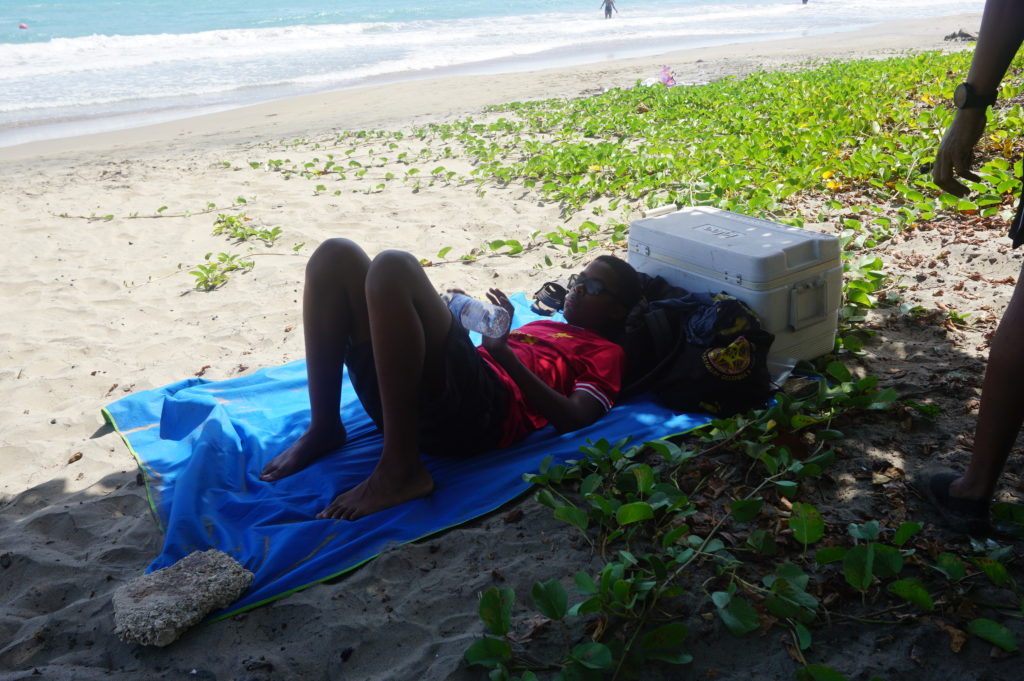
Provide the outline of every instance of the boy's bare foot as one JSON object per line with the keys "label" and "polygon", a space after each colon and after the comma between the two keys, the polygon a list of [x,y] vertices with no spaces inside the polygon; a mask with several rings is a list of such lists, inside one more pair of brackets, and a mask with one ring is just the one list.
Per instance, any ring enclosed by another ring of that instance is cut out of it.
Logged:
{"label": "boy's bare foot", "polygon": [[369,477],[355,487],[335,498],[332,503],[317,515],[317,519],[332,519],[355,520],[362,517],[411,500],[429,495],[434,489],[433,480],[425,466],[421,462],[417,462],[414,467],[407,472],[396,473],[383,471],[380,464]]}
{"label": "boy's bare foot", "polygon": [[259,477],[262,481],[271,482],[276,481],[300,471],[321,456],[342,447],[346,440],[347,434],[344,428],[339,424],[336,428],[314,430],[310,428],[289,448],[266,464]]}

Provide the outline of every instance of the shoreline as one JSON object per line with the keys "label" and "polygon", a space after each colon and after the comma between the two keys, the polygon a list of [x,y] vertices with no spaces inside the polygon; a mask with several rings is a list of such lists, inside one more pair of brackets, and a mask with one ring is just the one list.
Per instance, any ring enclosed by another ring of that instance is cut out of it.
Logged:
{"label": "shoreline", "polygon": [[[618,87],[631,87],[637,80],[658,75],[663,64],[671,65],[679,83],[698,83],[806,61],[809,54],[828,59],[894,56],[904,51],[963,50],[966,44],[942,39],[961,28],[970,31],[980,23],[980,14],[971,13],[919,20],[902,20],[839,33],[816,34],[805,38],[738,43],[670,51],[661,54],[574,65],[530,67],[531,60],[550,65],[552,55],[529,57],[474,64],[472,69],[484,72],[466,75],[464,66],[439,69],[384,82],[277,99],[136,127],[47,139],[0,147],[0,160],[28,160],[84,151],[97,152],[104,150],[145,154],[144,148],[158,143],[174,147],[183,143],[207,145],[213,137],[225,145],[320,135],[339,130],[383,128],[420,124],[470,114],[484,107],[518,101],[583,96]],[[518,70],[507,70],[524,61]]]}

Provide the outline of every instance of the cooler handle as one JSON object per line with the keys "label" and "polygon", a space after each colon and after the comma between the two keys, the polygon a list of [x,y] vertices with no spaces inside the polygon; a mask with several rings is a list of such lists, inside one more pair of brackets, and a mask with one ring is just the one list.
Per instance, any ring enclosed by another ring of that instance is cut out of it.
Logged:
{"label": "cooler handle", "polygon": [[[828,293],[827,281],[820,277],[812,280],[806,280],[793,285],[790,291],[789,310],[789,325],[793,331],[797,331],[805,327],[823,320],[826,315],[826,302],[828,298]],[[799,303],[809,295],[813,296],[812,301],[814,309],[811,313],[798,318]]]}

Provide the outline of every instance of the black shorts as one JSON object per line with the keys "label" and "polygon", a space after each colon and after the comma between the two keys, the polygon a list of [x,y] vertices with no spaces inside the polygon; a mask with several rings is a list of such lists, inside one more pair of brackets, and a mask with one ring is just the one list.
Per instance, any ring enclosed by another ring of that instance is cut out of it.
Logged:
{"label": "black shorts", "polygon": [[[421,387],[419,399],[419,441],[421,450],[429,455],[452,457],[467,457],[495,448],[500,441],[509,400],[507,389],[470,340],[468,333],[454,318],[444,348],[444,365],[439,388],[428,392]],[[380,430],[383,424],[379,389],[371,343],[367,342],[349,348],[346,359],[350,380],[364,408]]]}

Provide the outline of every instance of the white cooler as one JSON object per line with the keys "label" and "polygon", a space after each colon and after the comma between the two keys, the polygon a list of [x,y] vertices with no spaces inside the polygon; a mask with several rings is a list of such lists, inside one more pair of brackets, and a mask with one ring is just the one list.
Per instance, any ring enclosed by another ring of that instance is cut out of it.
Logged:
{"label": "white cooler", "polygon": [[776,335],[768,359],[774,366],[791,365],[797,360],[810,360],[833,350],[843,283],[838,239],[832,236],[767,221],[709,207],[688,207],[675,212],[636,220],[630,224],[628,262],[641,272],[664,277],[672,284],[693,292],[727,292],[749,305],[759,316],[766,330]]}

